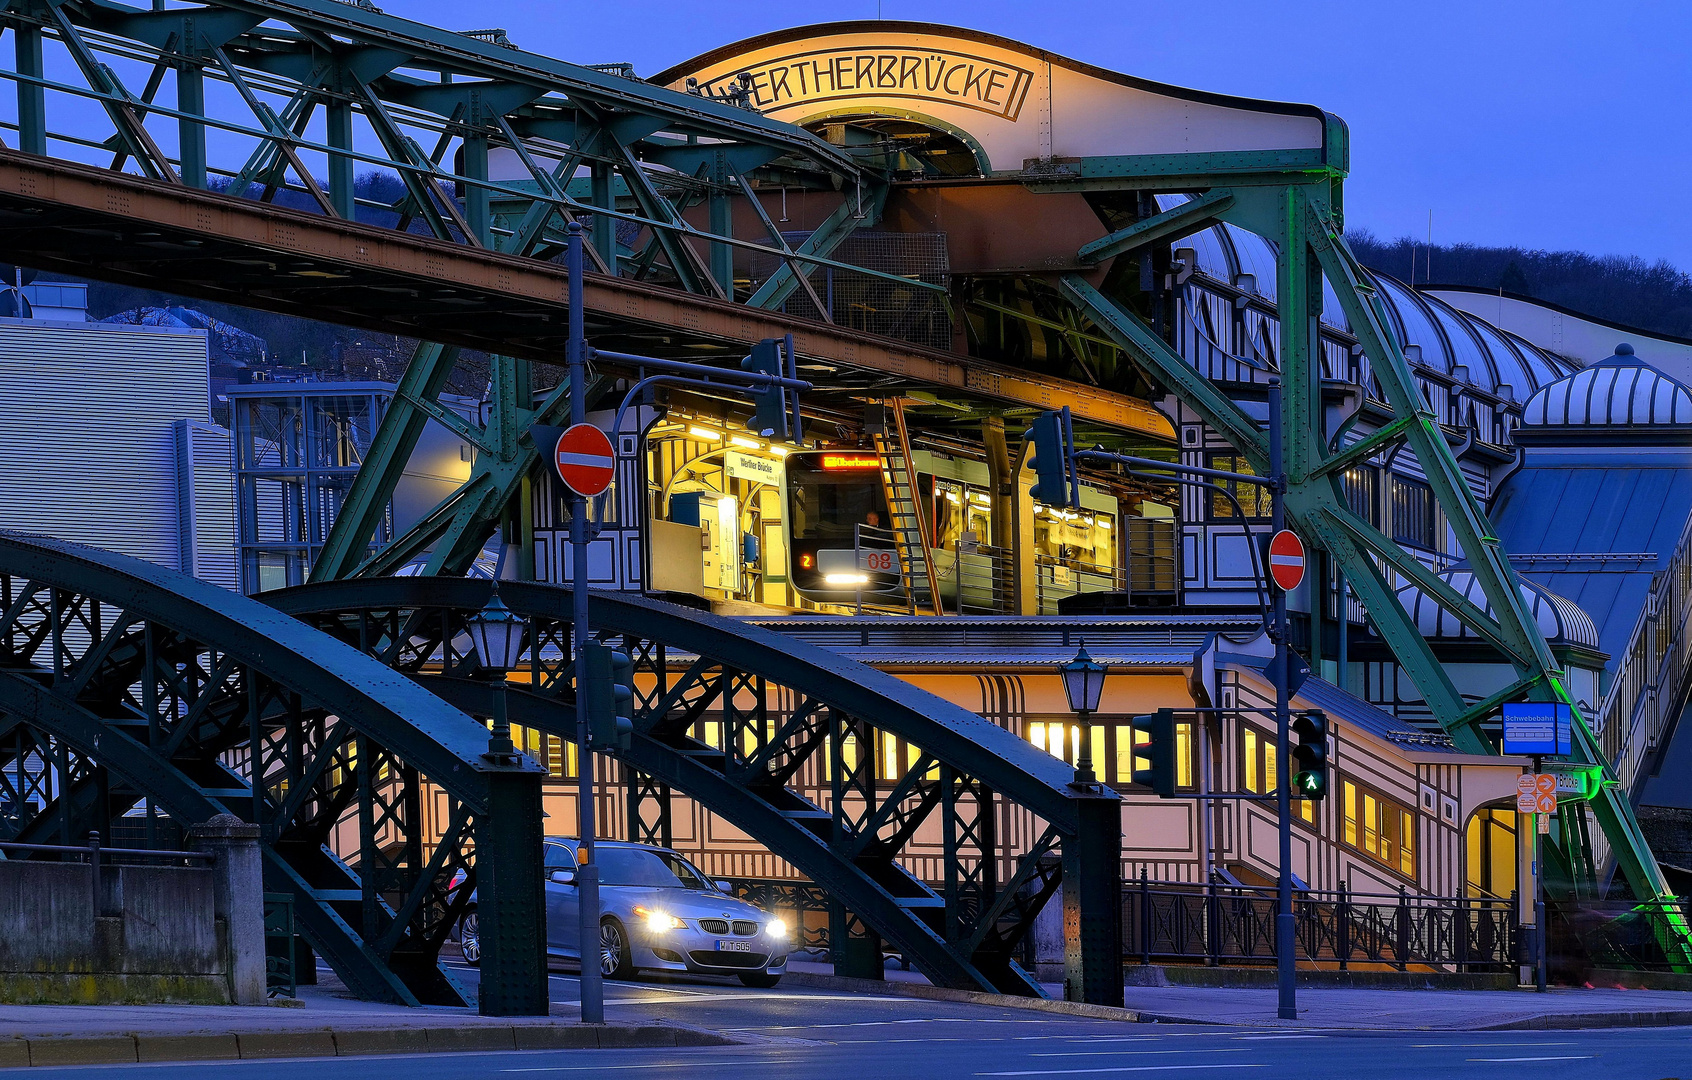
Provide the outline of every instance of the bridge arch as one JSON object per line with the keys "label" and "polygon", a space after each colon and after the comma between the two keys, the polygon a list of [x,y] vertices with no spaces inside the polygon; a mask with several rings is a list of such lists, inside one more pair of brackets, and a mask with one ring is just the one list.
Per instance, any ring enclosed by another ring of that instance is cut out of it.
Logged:
{"label": "bridge arch", "polygon": [[[0,784],[13,808],[0,819],[0,833],[10,839],[80,845],[92,829],[110,841],[114,822],[145,801],[150,831],[171,830],[229,812],[260,826],[266,890],[291,895],[300,931],[360,997],[409,1004],[469,1004],[473,1000],[437,962],[437,952],[463,901],[447,887],[455,870],[475,871],[458,852],[503,797],[502,777],[536,784],[533,765],[501,766],[483,759],[487,731],[471,717],[356,649],[246,597],[127,556],[39,536],[0,531]],[[446,840],[425,859],[425,824],[416,794],[425,775],[450,796]],[[342,859],[327,844],[337,829],[353,832]]]}
{"label": "bridge arch", "polygon": [[[1075,790],[1070,768],[994,723],[890,675],[810,644],[727,618],[631,594],[594,592],[589,605],[595,632],[616,638],[636,661],[638,688],[633,748],[615,753],[629,771],[630,793],[666,784],[702,802],[819,883],[840,906],[831,928],[838,963],[859,921],[857,939],[890,941],[937,984],[1035,995],[1040,989],[1016,964],[1012,953],[1063,875],[1067,904],[1081,908],[1084,938],[1074,977],[1085,977],[1088,1000],[1111,1000],[1110,984],[1120,993],[1116,914],[1119,903],[1120,802],[1112,792]],[[279,609],[387,658],[432,690],[473,713],[488,714],[487,685],[471,676],[462,623],[489,599],[490,582],[455,578],[375,578],[313,584],[264,596]],[[575,731],[574,697],[562,659],[570,654],[571,591],[558,585],[505,581],[499,597],[530,620],[533,657],[527,680],[508,689],[512,720],[570,739]],[[994,794],[1035,812],[1050,828],[1006,881],[996,880],[993,839]],[[936,890],[899,864],[906,845],[936,812],[947,842],[946,882]],[[921,753],[890,786],[877,785],[873,754],[841,753],[849,739],[873,748],[876,731],[896,735]],[[825,762],[832,796],[826,808],[795,789],[794,776],[813,758]],[[707,714],[721,718],[721,742],[711,745],[695,735]],[[638,809],[630,814],[633,838],[662,840],[641,824]]]}

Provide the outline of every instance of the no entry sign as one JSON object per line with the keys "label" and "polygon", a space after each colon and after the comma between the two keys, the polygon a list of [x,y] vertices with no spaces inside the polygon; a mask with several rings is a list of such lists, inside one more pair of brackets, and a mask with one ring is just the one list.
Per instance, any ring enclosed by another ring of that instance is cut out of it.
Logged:
{"label": "no entry sign", "polygon": [[614,474],[615,452],[607,434],[590,424],[578,424],[567,429],[559,436],[554,448],[553,463],[563,483],[572,491],[584,497],[596,497],[607,490]]}
{"label": "no entry sign", "polygon": [[1272,536],[1268,549],[1269,573],[1276,585],[1284,591],[1291,591],[1299,586],[1305,576],[1307,559],[1305,547],[1299,537],[1289,530],[1283,529]]}

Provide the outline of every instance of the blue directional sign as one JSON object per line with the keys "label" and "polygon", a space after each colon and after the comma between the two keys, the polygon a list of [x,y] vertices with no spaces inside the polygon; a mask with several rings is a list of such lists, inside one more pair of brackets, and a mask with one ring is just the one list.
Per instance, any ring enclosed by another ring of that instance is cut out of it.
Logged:
{"label": "blue directional sign", "polygon": [[1545,702],[1508,703],[1502,706],[1503,722],[1503,754],[1538,756],[1560,756],[1572,753],[1572,708],[1568,704]]}

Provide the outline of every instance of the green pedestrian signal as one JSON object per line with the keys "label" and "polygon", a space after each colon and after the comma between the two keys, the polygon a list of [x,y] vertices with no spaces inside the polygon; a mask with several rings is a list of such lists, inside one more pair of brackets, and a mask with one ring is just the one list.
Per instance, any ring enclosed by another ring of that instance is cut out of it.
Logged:
{"label": "green pedestrian signal", "polygon": [[1176,754],[1176,723],[1173,709],[1160,709],[1157,713],[1133,717],[1132,725],[1135,736],[1133,783],[1149,786],[1158,797],[1175,796],[1177,783]]}
{"label": "green pedestrian signal", "polygon": [[1296,797],[1314,801],[1325,798],[1329,785],[1328,755],[1327,751],[1328,725],[1325,713],[1314,710],[1297,715],[1292,721],[1291,730],[1298,738],[1298,745],[1292,750],[1293,766],[1293,792]]}

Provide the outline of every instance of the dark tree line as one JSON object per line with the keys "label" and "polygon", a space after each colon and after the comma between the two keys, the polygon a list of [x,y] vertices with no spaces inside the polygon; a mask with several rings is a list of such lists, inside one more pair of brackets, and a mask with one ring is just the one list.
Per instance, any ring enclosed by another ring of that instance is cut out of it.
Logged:
{"label": "dark tree line", "polygon": [[1653,264],[1635,256],[1597,256],[1577,251],[1552,251],[1464,244],[1427,246],[1407,236],[1387,242],[1362,229],[1347,232],[1347,239],[1363,265],[1405,281],[1413,279],[1418,284],[1461,285],[1505,292],[1551,303],[1592,317],[1673,336],[1692,338],[1692,277],[1662,259]]}

